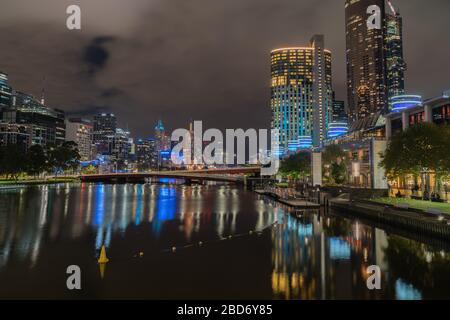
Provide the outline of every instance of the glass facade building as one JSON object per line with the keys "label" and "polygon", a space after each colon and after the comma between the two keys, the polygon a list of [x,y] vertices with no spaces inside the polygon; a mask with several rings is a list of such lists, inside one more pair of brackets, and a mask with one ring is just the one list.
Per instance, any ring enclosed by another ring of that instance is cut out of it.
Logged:
{"label": "glass facade building", "polygon": [[8,84],[8,75],[5,73],[0,71],[0,111],[1,113],[1,109],[5,107],[9,107],[11,103],[11,98],[12,90],[10,86]]}
{"label": "glass facade building", "polygon": [[333,99],[332,116],[332,121],[346,120],[348,118],[345,109],[345,103],[346,102]]}
{"label": "glass facade building", "polygon": [[367,12],[368,7],[372,5],[377,5],[380,9],[382,25],[384,26],[385,22],[385,0],[346,0],[345,5],[346,37],[347,80],[348,94],[348,103],[349,119],[351,123],[357,120],[374,114],[378,111],[385,111],[387,104],[387,83],[385,53],[384,27],[369,30],[367,26],[367,20],[369,16]]}
{"label": "glass facade building", "polygon": [[405,78],[406,64],[404,60],[403,49],[403,43],[402,20],[401,16],[395,12],[392,14],[386,14],[386,56],[388,97],[390,98],[394,96],[403,95],[405,92]]}
{"label": "glass facade building", "polygon": [[117,127],[117,120],[115,115],[111,113],[100,113],[94,116],[93,127],[93,141],[96,147],[97,151],[100,155],[111,155],[110,146],[109,148],[110,142],[109,144],[110,137],[115,135]]}
{"label": "glass facade building", "polygon": [[153,169],[155,171],[158,167],[158,162],[159,158],[158,151],[158,140],[153,138],[148,138],[146,139],[138,139],[136,142],[136,155],[137,167],[139,171],[144,171]]}
{"label": "glass facade building", "polygon": [[2,117],[2,122],[6,123],[29,124],[32,128],[32,144],[37,144],[43,146],[50,144],[62,144],[65,140],[65,115],[64,111],[50,108],[42,104],[35,98],[32,95],[13,90],[11,97],[11,106],[8,108],[3,108]]}
{"label": "glass facade building", "polygon": [[271,103],[272,119],[271,128],[279,130],[280,154],[284,154],[302,149],[320,145],[321,141],[325,139],[331,116],[332,96],[331,52],[325,49],[322,35],[312,37],[309,47],[297,47],[276,49],[271,52]]}

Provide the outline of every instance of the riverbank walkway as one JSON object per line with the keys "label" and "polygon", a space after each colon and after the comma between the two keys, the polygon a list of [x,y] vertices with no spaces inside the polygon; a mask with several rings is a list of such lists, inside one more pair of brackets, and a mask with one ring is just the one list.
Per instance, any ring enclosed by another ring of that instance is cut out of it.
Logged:
{"label": "riverbank walkway", "polygon": [[267,188],[263,190],[255,190],[256,193],[262,195],[267,196],[283,204],[296,209],[315,209],[320,208],[320,204],[315,203],[303,195],[293,189],[272,187],[271,188]]}

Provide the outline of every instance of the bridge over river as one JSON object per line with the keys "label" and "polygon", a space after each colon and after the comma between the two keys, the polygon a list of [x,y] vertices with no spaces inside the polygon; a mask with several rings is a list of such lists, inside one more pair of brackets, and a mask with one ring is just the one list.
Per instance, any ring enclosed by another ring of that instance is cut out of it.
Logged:
{"label": "bridge over river", "polygon": [[249,176],[255,178],[260,176],[260,171],[261,167],[257,166],[253,166],[249,167],[217,168],[212,169],[196,170],[185,170],[163,171],[155,171],[132,173],[115,173],[95,174],[81,175],[80,179],[84,182],[95,182],[118,183],[131,183],[144,182],[151,178],[173,178],[186,180],[188,182],[199,181],[197,182],[210,181],[215,181],[245,184]]}

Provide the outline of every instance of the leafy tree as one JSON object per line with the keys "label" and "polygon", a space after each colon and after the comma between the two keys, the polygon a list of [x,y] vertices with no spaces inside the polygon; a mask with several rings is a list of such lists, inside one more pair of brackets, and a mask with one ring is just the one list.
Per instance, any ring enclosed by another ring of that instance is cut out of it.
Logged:
{"label": "leafy tree", "polygon": [[328,146],[324,149],[322,153],[322,157],[324,177],[331,183],[342,184],[347,180],[347,170],[346,155],[341,146],[333,144]]}
{"label": "leafy tree", "polygon": [[322,162],[326,165],[330,165],[335,162],[339,163],[344,160],[345,156],[345,153],[339,145],[333,144],[328,146],[327,146],[322,153]]}
{"label": "leafy tree", "polygon": [[380,165],[390,174],[396,177],[405,174],[419,174],[424,171],[446,172],[450,171],[450,127],[439,127],[433,124],[428,123],[424,123],[419,125],[413,126],[404,131],[394,135],[384,154],[382,155],[383,159]]}
{"label": "leafy tree", "polygon": [[303,179],[310,175],[311,163],[311,156],[309,152],[302,151],[296,154],[290,156],[282,160],[280,166],[280,173],[285,176],[289,178],[298,179]]}
{"label": "leafy tree", "polygon": [[72,172],[73,172],[78,169],[81,157],[76,143],[72,141],[68,141],[68,142],[63,143],[62,148],[65,158],[65,163],[66,169],[72,170]]}
{"label": "leafy tree", "polygon": [[347,173],[347,168],[344,162],[339,163],[335,162],[331,164],[330,169],[330,175],[336,184],[342,184],[346,181]]}
{"label": "leafy tree", "polygon": [[1,157],[0,160],[0,169],[5,176],[6,174],[6,178],[10,177],[17,181],[19,176],[25,169],[25,162],[26,158],[24,149],[18,145],[14,145],[10,144],[2,148],[2,152],[0,152]]}
{"label": "leafy tree", "polygon": [[29,148],[27,153],[26,156],[26,172],[30,175],[34,175],[34,176],[38,175],[43,172],[46,168],[47,164],[47,157],[43,148],[39,145],[34,145]]}
{"label": "leafy tree", "polygon": [[441,127],[431,123],[425,123],[409,127],[408,129],[393,136],[385,152],[382,156],[382,160],[380,166],[384,168],[389,178],[395,178],[410,174],[416,177],[425,173],[434,172],[437,176],[448,175],[450,172],[450,127],[446,126]]}
{"label": "leafy tree", "polygon": [[83,168],[82,168],[81,172],[84,174],[93,174],[97,173],[97,168],[93,165],[91,164],[87,166]]}
{"label": "leafy tree", "polygon": [[76,143],[71,141],[65,141],[62,145],[58,146],[54,145],[49,145],[47,150],[48,162],[49,165],[53,170],[56,174],[61,171],[64,171],[69,169],[74,170],[78,168],[79,162],[81,158],[78,151]]}

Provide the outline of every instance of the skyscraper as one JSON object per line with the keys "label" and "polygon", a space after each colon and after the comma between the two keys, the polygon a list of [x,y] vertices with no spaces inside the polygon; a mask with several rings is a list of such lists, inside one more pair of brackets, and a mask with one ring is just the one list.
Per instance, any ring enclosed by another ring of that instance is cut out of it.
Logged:
{"label": "skyscraper", "polygon": [[171,157],[171,141],[169,136],[166,132],[162,120],[158,120],[158,121],[154,129],[155,131],[155,137],[157,140],[158,163],[158,169],[169,166],[170,161]]}
{"label": "skyscraper", "polygon": [[7,74],[0,71],[0,113],[3,107],[9,107],[11,103],[11,96],[12,90],[8,83],[8,76]]}
{"label": "skyscraper", "polygon": [[158,153],[158,140],[153,138],[148,138],[146,139],[138,139],[136,142],[136,159],[138,170],[143,171],[154,169],[158,169],[158,162],[159,158]]}
{"label": "skyscraper", "polygon": [[327,127],[331,117],[332,95],[331,52],[324,48],[324,36],[316,35],[311,39],[310,46],[276,49],[271,52],[271,94],[272,128],[279,130],[280,153],[294,152],[302,148],[308,148],[312,146],[319,146],[322,140],[326,138]]}
{"label": "skyscraper", "polygon": [[109,153],[111,162],[115,164],[117,169],[127,169],[129,157],[132,148],[133,142],[132,138],[130,136],[130,132],[126,130],[117,127],[115,133],[107,136],[109,144]]}
{"label": "skyscraper", "polygon": [[399,13],[393,10],[392,14],[386,14],[386,37],[385,41],[386,45],[386,55],[387,77],[388,97],[391,98],[391,97],[401,95],[405,93],[405,77],[406,65],[403,54],[403,41],[402,22],[402,18]]}
{"label": "skyscraper", "polygon": [[166,151],[170,150],[170,137],[166,134],[164,125],[163,124],[162,120],[158,120],[158,121],[154,129],[155,129],[155,136],[158,141],[158,149],[161,151]]}
{"label": "skyscraper", "polygon": [[92,152],[93,146],[93,127],[92,123],[88,120],[79,118],[71,118],[66,120],[66,140],[76,142],[82,161],[87,161],[92,160],[93,156]]}
{"label": "skyscraper", "polygon": [[98,153],[104,155],[110,155],[111,151],[109,145],[110,137],[116,135],[117,124],[117,120],[114,114],[110,113],[100,113],[94,116],[93,131],[93,140],[96,146]]}
{"label": "skyscraper", "polygon": [[44,146],[50,144],[60,144],[64,142],[65,138],[65,115],[63,110],[53,109],[41,104],[39,100],[29,94],[13,90],[11,97],[11,106],[8,108],[3,108],[2,117],[2,121],[6,123],[29,124],[32,128],[32,143]]}
{"label": "skyscraper", "polygon": [[[385,28],[385,5],[384,0],[346,0],[345,7],[347,62],[348,109],[350,121],[352,122],[387,108],[387,88],[386,65],[384,50],[385,48],[384,36]],[[369,17],[367,10],[370,5],[377,5],[380,9],[381,19],[382,25],[380,29],[369,29],[367,25],[367,20]]]}
{"label": "skyscraper", "polygon": [[327,138],[335,138],[348,132],[348,117],[345,108],[345,101],[336,100],[335,93],[334,91],[333,93],[332,112],[331,121],[328,127],[328,131]]}
{"label": "skyscraper", "polygon": [[332,112],[332,121],[347,121],[348,118],[347,115],[345,108],[345,102],[340,100],[336,100],[334,91],[333,93],[333,97]]}
{"label": "skyscraper", "polygon": [[99,138],[104,135],[109,134],[113,134],[116,132],[117,124],[117,120],[114,114],[110,113],[101,113],[94,116],[94,139]]}

